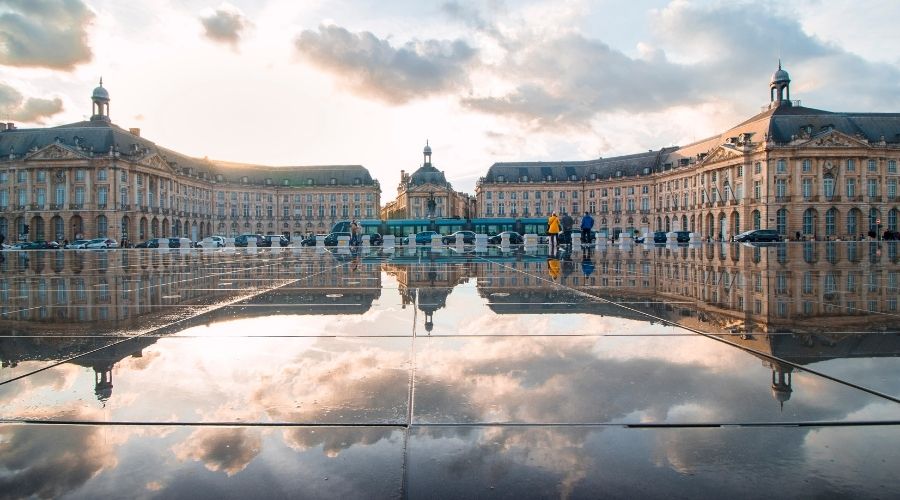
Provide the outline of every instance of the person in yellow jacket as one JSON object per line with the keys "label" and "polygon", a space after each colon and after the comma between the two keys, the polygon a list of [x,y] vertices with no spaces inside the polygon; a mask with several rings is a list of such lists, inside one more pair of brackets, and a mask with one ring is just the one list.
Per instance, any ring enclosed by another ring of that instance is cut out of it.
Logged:
{"label": "person in yellow jacket", "polygon": [[555,212],[553,212],[548,218],[548,233],[550,241],[550,245],[551,249],[556,248],[558,243],[557,238],[558,234],[560,231],[560,222]]}

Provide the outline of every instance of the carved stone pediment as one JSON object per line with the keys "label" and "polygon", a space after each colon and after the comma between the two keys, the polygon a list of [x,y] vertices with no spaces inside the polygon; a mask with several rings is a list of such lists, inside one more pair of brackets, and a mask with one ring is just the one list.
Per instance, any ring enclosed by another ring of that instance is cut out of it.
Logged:
{"label": "carved stone pediment", "polygon": [[802,147],[842,147],[846,148],[869,147],[868,143],[862,140],[853,137],[835,130],[831,130],[823,133],[800,145]]}
{"label": "carved stone pediment", "polygon": [[743,155],[741,152],[724,146],[720,146],[702,160],[701,164],[706,164],[735,159],[742,159]]}
{"label": "carved stone pediment", "polygon": [[69,148],[64,145],[54,143],[31,153],[25,157],[25,161],[36,160],[78,160],[87,159],[86,156]]}
{"label": "carved stone pediment", "polygon": [[155,153],[142,159],[140,163],[155,169],[170,172],[173,170],[171,166],[167,161],[158,154]]}

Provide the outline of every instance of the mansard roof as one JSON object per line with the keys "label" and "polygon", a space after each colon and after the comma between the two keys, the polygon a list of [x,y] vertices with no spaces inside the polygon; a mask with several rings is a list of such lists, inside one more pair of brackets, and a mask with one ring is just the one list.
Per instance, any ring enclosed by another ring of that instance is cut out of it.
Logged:
{"label": "mansard roof", "polygon": [[496,163],[491,166],[483,180],[487,182],[499,182],[499,176],[503,176],[504,181],[519,181],[527,176],[527,180],[536,182],[546,180],[557,181],[563,181],[570,180],[574,175],[577,180],[590,177],[603,178],[640,175],[656,171],[663,159],[677,148],[664,148],[660,150],[622,156],[582,161],[536,162],[508,162]]}
{"label": "mansard roof", "polygon": [[107,121],[84,121],[55,127],[14,129],[0,132],[0,159],[12,153],[17,159],[54,143],[62,145],[91,157],[103,157],[114,151],[122,159],[135,161],[157,153],[178,173],[191,176],[199,176],[219,182],[244,183],[242,178],[247,177],[247,184],[262,184],[283,185],[286,180],[290,186],[308,185],[310,178],[316,186],[335,184],[340,185],[373,185],[377,183],[366,168],[360,165],[278,166],[244,164],[191,157],[166,148]]}
{"label": "mansard roof", "polygon": [[416,186],[418,185],[431,184],[446,187],[451,187],[450,183],[446,180],[445,174],[430,163],[425,163],[410,175],[410,185]]}

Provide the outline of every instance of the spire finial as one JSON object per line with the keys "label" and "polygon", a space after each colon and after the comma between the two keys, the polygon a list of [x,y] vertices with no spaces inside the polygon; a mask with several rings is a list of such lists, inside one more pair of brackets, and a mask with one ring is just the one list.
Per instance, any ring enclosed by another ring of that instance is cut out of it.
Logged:
{"label": "spire finial", "polygon": [[99,84],[102,88],[103,84],[103,77],[101,76],[99,80]]}
{"label": "spire finial", "polygon": [[781,60],[779,56],[778,63],[778,69],[781,70],[782,68]]}

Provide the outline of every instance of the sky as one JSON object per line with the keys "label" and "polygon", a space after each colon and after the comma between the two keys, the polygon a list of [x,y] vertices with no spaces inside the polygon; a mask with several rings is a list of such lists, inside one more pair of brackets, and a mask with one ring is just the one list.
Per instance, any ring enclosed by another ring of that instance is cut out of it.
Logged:
{"label": "sky", "polygon": [[810,107],[838,111],[900,112],[900,33],[895,28],[900,2],[889,0],[702,1],[462,0],[437,1],[259,0],[220,2],[203,0],[0,0],[0,117],[21,127],[58,125],[84,120],[91,114],[90,94],[101,76],[111,97],[110,116],[118,126],[142,128],[142,136],[164,146],[195,157],[273,165],[363,164],[381,182],[384,202],[394,197],[401,170],[412,171],[420,166],[426,139],[434,150],[433,160],[456,189],[472,193],[478,179],[494,162],[580,160],[634,153],[704,139],[750,117],[768,102],[768,82],[780,59],[792,77],[791,97]]}

